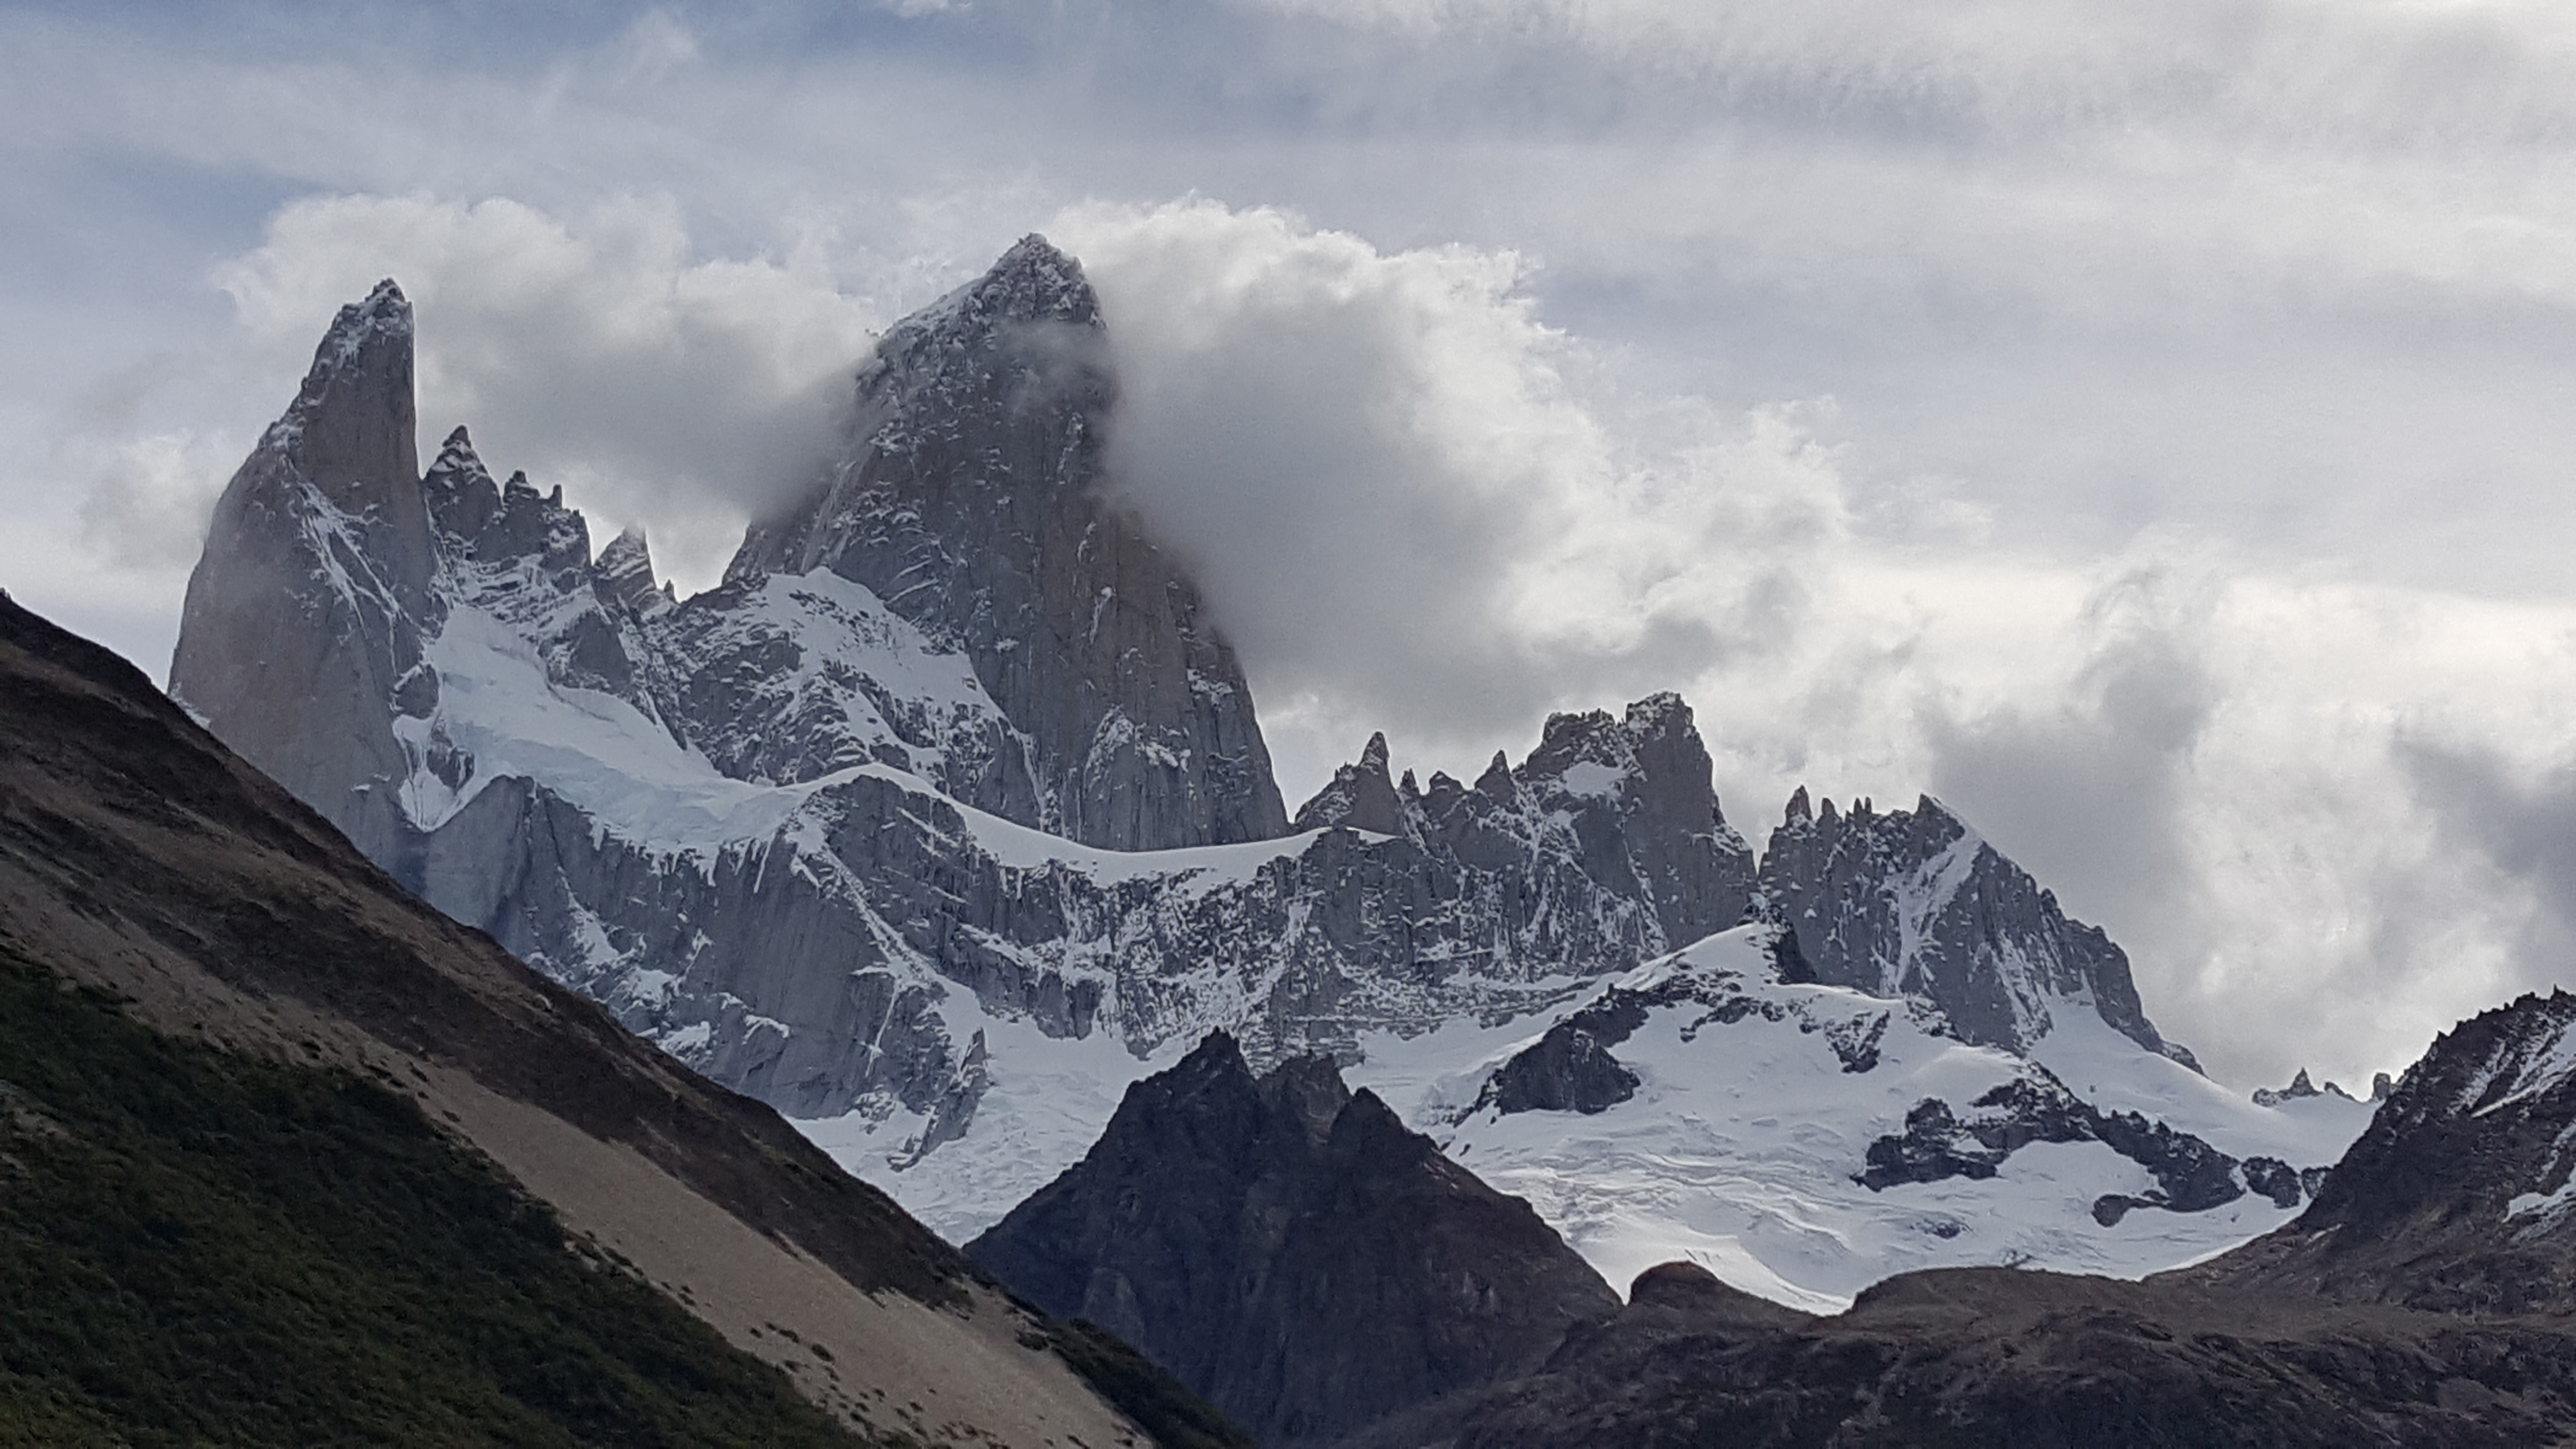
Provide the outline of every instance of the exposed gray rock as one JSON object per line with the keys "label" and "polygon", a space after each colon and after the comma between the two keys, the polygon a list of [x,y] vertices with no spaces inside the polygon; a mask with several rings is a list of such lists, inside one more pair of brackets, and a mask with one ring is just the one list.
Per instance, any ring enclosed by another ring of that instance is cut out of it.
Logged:
{"label": "exposed gray rock", "polygon": [[440,623],[431,583],[434,559],[414,444],[412,309],[390,279],[337,314],[296,397],[230,481],[215,510],[200,563],[191,576],[169,689],[235,750],[311,805],[380,862],[405,853],[403,812],[395,793],[412,764],[390,728],[394,703],[421,661],[422,636]]}
{"label": "exposed gray rock", "polygon": [[2164,1041],[2144,1014],[2125,954],[2098,929],[2065,917],[2054,896],[1926,795],[1912,811],[1876,812],[1866,799],[1839,813],[1830,799],[1813,809],[1803,788],[1795,792],[1763,858],[1755,913],[1789,931],[1795,948],[1781,957],[1789,978],[1929,1001],[1938,1006],[1963,1040],[2022,1051],[2049,1029],[2055,1008],[2088,1008],[2133,1041],[2198,1069],[2187,1049]]}
{"label": "exposed gray rock", "polygon": [[[189,595],[174,689],[404,881],[715,1078],[799,1115],[919,1113],[913,1158],[966,1130],[987,1077],[958,1008],[1068,1036],[1105,1032],[1138,1054],[1222,1026],[1262,1065],[1314,1051],[1352,1059],[1367,1033],[1530,1013],[1743,919],[1754,902],[1754,855],[1719,812],[1708,754],[1678,696],[1550,719],[1525,761],[1498,756],[1475,781],[1392,779],[1382,736],[1299,813],[1300,837],[1148,859],[1101,857],[1066,840],[1183,846],[1275,836],[1285,823],[1242,675],[1180,568],[1103,499],[1098,441],[1116,394],[1101,353],[1098,304],[1071,261],[1031,238],[979,280],[890,332],[860,376],[848,455],[793,509],[750,530],[723,586],[682,603],[658,587],[640,534],[592,552],[584,519],[516,474],[497,483],[460,427],[423,477],[412,475],[409,311],[390,284],[340,317],[299,397],[229,488]],[[2117,952],[1980,844],[1956,911],[1907,936],[1892,905],[1962,828],[1931,809],[1846,830],[1784,828],[1763,884],[1786,971],[1934,1000],[1976,1032],[2073,986],[2148,1034]],[[1623,1071],[1601,1036],[1531,1076],[1530,1105],[1606,1101]],[[491,696],[518,688],[521,713],[607,733],[575,770],[529,763],[593,745],[521,740],[492,760]],[[1844,1023],[1832,1038],[1847,1071],[1869,1070],[1875,1040]],[[2027,981],[1999,964],[2013,950],[2049,969]]]}
{"label": "exposed gray rock", "polygon": [[1570,1018],[1552,1025],[1537,1043],[1510,1058],[1489,1080],[1470,1112],[1493,1109],[1505,1115],[1534,1110],[1573,1111],[1593,1115],[1633,1098],[1641,1080],[1610,1052],[1615,1042],[1606,1042],[1587,1025]]}
{"label": "exposed gray rock", "polygon": [[1389,1413],[1541,1366],[1572,1329],[1610,1317],[1620,1306],[1614,1293],[1523,1201],[1495,1192],[1402,1123],[1370,1092],[1349,1093],[1328,1059],[1295,1058],[1257,1080],[1230,1038],[1216,1033],[1177,1066],[1134,1085],[1091,1154],[970,1245],[968,1253],[1041,1307],[1108,1326],[1275,1446],[1328,1442]]}
{"label": "exposed gray rock", "polygon": [[1294,831],[1302,831],[1340,826],[1385,835],[1419,839],[1412,811],[1398,794],[1389,772],[1389,747],[1383,732],[1372,735],[1357,763],[1339,767],[1331,781],[1298,811],[1292,823]]}
{"label": "exposed gray rock", "polygon": [[1102,451],[1116,388],[1106,362],[1098,300],[1074,261],[1034,235],[1014,246],[984,277],[888,331],[860,375],[845,454],[789,512],[754,525],[727,574],[729,584],[826,568],[868,587],[939,646],[967,655],[992,698],[1033,744],[1038,790],[1008,816],[1095,846],[1148,849],[1271,838],[1287,825],[1239,663],[1209,621],[1195,585],[1104,493]]}
{"label": "exposed gray rock", "polygon": [[[2273,1107],[2285,1102],[2327,1096],[2348,1102],[2354,1100],[2341,1086],[2329,1080],[2321,1089],[2313,1083],[2303,1067],[2296,1072],[2290,1084],[2282,1089],[2257,1088],[2250,1096],[2257,1105]],[[2384,1099],[2387,1083],[2387,1074],[2379,1073],[2374,1080],[2374,1101]]]}

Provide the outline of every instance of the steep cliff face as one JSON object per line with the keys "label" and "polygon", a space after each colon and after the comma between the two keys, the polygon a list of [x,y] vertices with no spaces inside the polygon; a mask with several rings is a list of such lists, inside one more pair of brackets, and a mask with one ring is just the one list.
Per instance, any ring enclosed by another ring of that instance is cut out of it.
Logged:
{"label": "steep cliff face", "polygon": [[1179,1064],[1133,1086],[1096,1147],[1079,1163],[970,1245],[969,1254],[1042,1307],[1109,1326],[1275,1446],[1328,1442],[1385,1415],[1454,1391],[1535,1370],[1574,1327],[1611,1316],[1618,1298],[1525,1204],[1488,1189],[1366,1092],[1351,1094],[1327,1059],[1295,1058],[1256,1080],[1232,1040],[1215,1033]]}
{"label": "steep cliff face", "polygon": [[192,575],[170,677],[170,690],[248,759],[306,800],[368,853],[382,858],[400,850],[404,825],[395,790],[411,771],[389,724],[394,695],[419,662],[423,637],[440,623],[429,526],[418,480],[412,389],[412,316],[409,302],[389,279],[362,301],[343,308],[319,346],[298,395],[235,474],[215,510],[201,562]]}
{"label": "steep cliff face", "polygon": [[999,814],[1089,844],[1132,851],[1253,840],[1285,834],[1287,824],[1241,670],[1183,570],[1106,500],[1101,451],[1116,386],[1105,361],[1098,301],[1076,262],[1033,235],[1013,247],[983,278],[890,330],[861,374],[846,454],[790,513],[752,528],[727,575],[731,584],[825,568],[870,589],[939,648],[964,655],[1004,714],[1030,739],[1036,774],[1034,798],[1003,797]]}
{"label": "steep cliff face", "polygon": [[2052,895],[1927,795],[1913,811],[1876,812],[1865,800],[1840,813],[1829,799],[1815,811],[1802,788],[1793,798],[1763,857],[1758,912],[1793,936],[1794,956],[1783,960],[1792,978],[1845,986],[1882,996],[1916,996],[1936,1003],[1965,1040],[2026,1050],[2050,1031],[2056,1011],[2071,1009],[2095,1015],[2143,1047],[2195,1066],[2187,1050],[2165,1043],[2144,1014],[2125,954],[2098,929],[2066,918]]}

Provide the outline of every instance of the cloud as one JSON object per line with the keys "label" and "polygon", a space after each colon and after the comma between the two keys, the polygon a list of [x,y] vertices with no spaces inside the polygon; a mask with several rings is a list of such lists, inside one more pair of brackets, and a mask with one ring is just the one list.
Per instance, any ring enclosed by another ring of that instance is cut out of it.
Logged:
{"label": "cloud", "polygon": [[[747,509],[788,476],[867,331],[965,278],[1032,226],[1079,253],[1104,291],[1134,410],[1118,438],[1130,502],[1194,559],[1245,656],[1291,794],[1387,727],[1402,763],[1474,771],[1493,747],[1527,748],[1541,714],[1679,686],[1697,707],[1732,819],[1765,825],[1792,784],[1901,803],[1935,791],[2132,950],[2151,1013],[2234,1082],[2396,1067],[2447,1021],[2565,970],[2562,828],[2576,708],[2565,360],[2576,343],[2576,48],[2563,4],[2204,0],[2119,14],[2080,0],[1749,0],[981,0],[493,20],[358,4],[330,28],[236,6],[222,24],[39,9],[0,13],[0,157],[15,205],[0,276],[0,473],[10,587],[164,656],[190,531],[176,526],[290,392],[330,311],[391,271],[422,305],[424,432],[467,421],[494,464],[560,483],[602,523],[649,522],[663,563],[709,578]],[[231,315],[205,290],[207,256],[234,256]]]}
{"label": "cloud", "polygon": [[1956,717],[1936,702],[1923,715],[1933,792],[1971,808],[1981,829],[2010,855],[2044,868],[2049,882],[2070,899],[2133,921],[2180,907],[2192,854],[2183,815],[2197,749],[2209,728],[2223,688],[2200,653],[2211,605],[2210,580],[2177,577],[2173,567],[2150,564],[2120,571],[2096,589],[2079,614],[2072,641],[2083,653],[2071,676],[2053,687],[2039,680],[1970,716]]}
{"label": "cloud", "polygon": [[1616,437],[1577,383],[1587,359],[1571,340],[1537,322],[1516,256],[1455,246],[1390,252],[1278,210],[1195,201],[1152,207],[1080,206],[1051,223],[1100,288],[1123,392],[1110,457],[1120,497],[1196,566],[1219,620],[1245,655],[1282,734],[1290,774],[1319,777],[1377,727],[1409,735],[1413,748],[1471,749],[1523,731],[1547,707],[1690,672],[1729,652],[1759,648],[1798,614],[1797,563],[1840,530],[1837,484],[1790,409],[1731,419],[1675,404]]}
{"label": "cloud", "polygon": [[495,469],[523,468],[543,486],[559,483],[599,520],[653,524],[658,561],[693,585],[711,581],[749,513],[806,482],[828,454],[849,374],[871,344],[872,311],[839,290],[816,241],[783,257],[712,259],[699,255],[673,203],[620,199],[567,220],[505,198],[467,204],[414,195],[307,198],[277,213],[261,246],[218,272],[256,352],[277,361],[308,351],[338,306],[389,274],[403,284],[417,315],[419,408],[428,452],[449,427],[464,422]]}
{"label": "cloud", "polygon": [[2576,762],[2533,764],[2517,761],[2492,743],[2445,741],[2401,734],[2392,747],[2397,763],[2438,826],[2443,842],[2493,871],[2485,891],[2491,899],[2523,913],[2511,984],[2524,989],[2566,983],[2576,969]]}
{"label": "cloud", "polygon": [[241,435],[220,431],[205,435],[184,431],[130,437],[104,444],[89,442],[87,451],[102,453],[78,509],[81,543],[111,564],[122,569],[167,570],[194,567],[215,500],[247,447]]}

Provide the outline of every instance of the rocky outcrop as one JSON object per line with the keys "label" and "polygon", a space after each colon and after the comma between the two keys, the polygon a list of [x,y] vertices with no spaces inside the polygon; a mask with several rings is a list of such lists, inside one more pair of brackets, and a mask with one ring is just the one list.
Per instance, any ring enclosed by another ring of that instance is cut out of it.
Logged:
{"label": "rocky outcrop", "polygon": [[[1552,1024],[1537,1043],[1510,1058],[1491,1076],[1470,1113],[1490,1109],[1505,1115],[1529,1111],[1571,1111],[1594,1116],[1633,1098],[1641,1082],[1637,1074],[1618,1061],[1611,1049],[1625,1032],[1602,1032],[1596,1007]],[[1641,1025],[1645,1014],[1639,1009],[1632,1020]]]}
{"label": "rocky outcrop", "polygon": [[2438,1038],[2424,1058],[2398,1080],[2368,1127],[2318,1189],[2314,1204],[2293,1225],[2198,1272],[2210,1283],[2319,1294],[2336,1302],[2391,1305],[2449,1313],[2505,1314],[2576,1311],[2576,995],[2554,990],[2478,1015]]}
{"label": "rocky outcrop", "polygon": [[1287,825],[1241,669],[1185,572],[1107,499],[1101,457],[1117,386],[1106,362],[1098,301],[1077,263],[1034,235],[1011,248],[984,277],[888,331],[860,376],[844,455],[790,511],[752,527],[726,576],[729,584],[826,568],[869,589],[940,648],[965,656],[1002,712],[1030,739],[1036,765],[1036,795],[1008,817],[1090,844],[1134,851],[1280,836]]}
{"label": "rocky outcrop", "polygon": [[1941,1098],[1924,1098],[1908,1112],[1903,1130],[1871,1142],[1859,1181],[1876,1191],[1904,1183],[1931,1183],[1955,1177],[1990,1178],[2013,1152],[2034,1143],[2100,1142],[2149,1171],[2156,1184],[2149,1193],[2104,1195],[2091,1205],[2095,1221],[2108,1228],[2135,1208],[2150,1207],[2196,1213],[2234,1201],[2252,1188],[2282,1207],[2296,1206],[2307,1189],[2297,1171],[2274,1159],[2257,1157],[2241,1163],[2197,1137],[2133,1112],[2106,1112],[2076,1097],[2042,1068],[2032,1072],[1977,1096],[1962,1116]]}
{"label": "rocky outcrop", "polygon": [[1436,772],[1426,793],[1407,774],[1401,786],[1390,783],[1385,735],[1373,735],[1358,764],[1345,766],[1295,817],[1298,830],[1342,826],[1417,843],[1446,871],[1507,877],[1501,896],[1551,904],[1579,895],[1619,902],[1638,923],[1633,935],[1645,956],[1678,947],[1742,921],[1753,883],[1753,854],[1725,821],[1712,785],[1712,765],[1686,703],[1666,692],[1631,704],[1620,719],[1601,711],[1550,716],[1539,744],[1516,770],[1501,753],[1472,786]]}
{"label": "rocky outcrop", "polygon": [[190,579],[169,688],[237,751],[307,801],[371,856],[385,859],[401,850],[405,825],[396,790],[411,768],[390,724],[396,694],[420,663],[423,638],[439,624],[433,552],[414,444],[412,312],[390,279],[337,314],[295,398],[232,478],[213,513],[201,561]]}
{"label": "rocky outcrop", "polygon": [[1369,1092],[1349,1093],[1328,1059],[1300,1057],[1256,1079],[1232,1039],[1216,1033],[1177,1066],[1135,1085],[1092,1153],[968,1247],[974,1258],[1041,1307],[1108,1326],[1275,1446],[1328,1442],[1386,1415],[1452,1392],[1536,1369],[1575,1327],[1613,1314],[1617,1297],[1522,1201],[1496,1193],[1403,1124]]}
{"label": "rocky outcrop", "polygon": [[[2250,1097],[2258,1106],[2275,1107],[2284,1103],[2328,1096],[2346,1102],[2355,1100],[2340,1086],[2330,1080],[2321,1088],[2312,1083],[2306,1070],[2299,1069],[2290,1083],[2283,1089],[2257,1088]],[[2384,1100],[2391,1083],[2386,1073],[2375,1075],[2372,1101]]]}
{"label": "rocky outcrop", "polygon": [[2125,954],[2098,929],[2067,918],[2047,891],[1927,795],[1910,811],[1876,812],[1866,799],[1839,813],[1830,799],[1815,809],[1802,788],[1792,798],[1762,860],[1756,913],[1793,934],[1795,953],[1782,959],[1803,980],[1934,1002],[1963,1040],[2024,1051],[2051,1028],[2053,1010],[2086,1009],[2145,1048],[2196,1066],[2186,1049],[2164,1041],[2143,1012]]}

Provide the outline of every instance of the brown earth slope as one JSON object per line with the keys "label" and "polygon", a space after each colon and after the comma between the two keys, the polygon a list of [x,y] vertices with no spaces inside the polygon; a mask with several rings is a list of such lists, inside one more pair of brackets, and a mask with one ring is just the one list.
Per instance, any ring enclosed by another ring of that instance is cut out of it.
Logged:
{"label": "brown earth slope", "polygon": [[736,1345],[787,1368],[807,1395],[855,1424],[932,1441],[1108,1447],[1152,1442],[1055,1351],[1063,1333],[1010,1302],[982,1273],[875,1190],[848,1177],[767,1107],[713,1086],[625,1032],[597,1006],[536,976],[491,941],[412,898],[317,815],[227,751],[124,661],[0,597],[0,947],[69,979],[129,997],[129,1012],[154,1028],[242,1051],[357,1070],[404,1092],[556,1210],[570,1230],[623,1257]]}

